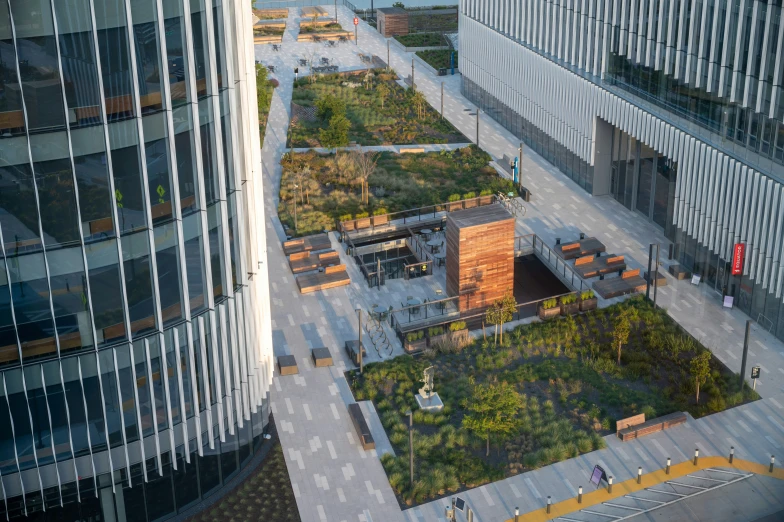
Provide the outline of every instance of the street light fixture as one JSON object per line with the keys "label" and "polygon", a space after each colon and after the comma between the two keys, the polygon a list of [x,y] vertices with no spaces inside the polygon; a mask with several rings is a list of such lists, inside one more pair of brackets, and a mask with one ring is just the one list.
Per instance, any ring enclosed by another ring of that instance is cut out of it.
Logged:
{"label": "street light fixture", "polygon": [[294,189],[294,195],[293,193],[294,201],[294,208],[295,228],[295,232],[298,232],[298,228],[297,211],[296,190],[300,187],[296,184],[293,185]]}
{"label": "street light fixture", "polygon": [[409,418],[409,457],[410,484],[413,490],[414,484],[414,469],[413,436],[413,414],[410,409],[405,413]]}
{"label": "street light fixture", "polygon": [[465,112],[468,112],[469,117],[470,116],[476,116],[476,143],[478,148],[479,146],[479,123],[481,108],[480,110],[477,106],[476,111],[477,112],[469,112],[467,111],[471,111],[471,109],[464,109]]}
{"label": "street light fixture", "polygon": [[363,372],[363,360],[362,337],[362,309],[358,307],[356,310],[358,315],[358,348],[357,346],[358,354],[358,358],[360,370],[360,374],[364,373]]}

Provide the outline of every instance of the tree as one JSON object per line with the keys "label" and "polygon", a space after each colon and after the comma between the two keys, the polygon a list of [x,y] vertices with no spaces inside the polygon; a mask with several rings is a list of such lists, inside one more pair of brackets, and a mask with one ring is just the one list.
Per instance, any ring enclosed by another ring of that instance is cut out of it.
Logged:
{"label": "tree", "polygon": [[503,327],[504,323],[512,320],[517,309],[517,303],[511,291],[507,291],[503,298],[499,302],[500,335],[500,342],[503,343]]}
{"label": "tree", "polygon": [[512,384],[504,381],[496,384],[478,384],[473,386],[471,395],[464,403],[467,412],[462,421],[463,427],[487,441],[486,457],[490,455],[490,437],[502,438],[507,437],[513,433],[518,424],[516,415],[523,406],[523,399]]}
{"label": "tree", "polygon": [[427,101],[423,94],[419,91],[414,91],[411,97],[411,103],[416,107],[417,111],[417,115],[420,119],[424,117],[425,110],[427,103]]}
{"label": "tree", "polygon": [[696,389],[696,402],[699,403],[700,386],[704,384],[710,375],[710,367],[711,353],[706,350],[692,358],[690,365],[690,370],[691,376],[695,379]]}
{"label": "tree", "polygon": [[636,320],[637,316],[636,309],[629,307],[622,309],[615,319],[612,335],[614,343],[617,347],[617,362],[620,367],[621,361],[621,354],[622,346],[628,342],[629,336],[631,331],[632,321]]}
{"label": "tree", "polygon": [[325,94],[325,95],[317,99],[315,103],[317,117],[326,122],[331,120],[336,115],[345,116],[346,112],[346,105],[344,101],[331,94]]}
{"label": "tree", "polygon": [[302,165],[294,171],[294,178],[298,187],[300,196],[300,204],[304,204],[303,194],[303,190],[307,181],[310,177],[311,172],[309,165]]}
{"label": "tree", "polygon": [[258,63],[256,65],[256,79],[257,95],[258,109],[259,113],[265,111],[270,102],[271,92],[269,88],[268,71],[266,67]]}
{"label": "tree", "polygon": [[391,91],[388,85],[382,82],[376,88],[376,92],[381,100],[382,110],[384,107],[384,103],[386,98],[390,95]]}
{"label": "tree", "polygon": [[370,176],[374,173],[379,155],[377,152],[368,151],[363,153],[360,149],[352,151],[352,159],[357,177],[360,181],[362,189],[362,202],[367,206],[369,198],[368,181]]}
{"label": "tree", "polygon": [[330,119],[328,128],[319,130],[319,138],[322,145],[329,149],[348,146],[348,133],[350,129],[351,123],[345,116],[339,114],[334,116]]}
{"label": "tree", "polygon": [[495,325],[494,342],[494,346],[498,345],[497,344],[498,334],[498,326],[501,321],[501,317],[502,311],[501,312],[500,302],[496,301],[486,310],[486,321],[491,324]]}

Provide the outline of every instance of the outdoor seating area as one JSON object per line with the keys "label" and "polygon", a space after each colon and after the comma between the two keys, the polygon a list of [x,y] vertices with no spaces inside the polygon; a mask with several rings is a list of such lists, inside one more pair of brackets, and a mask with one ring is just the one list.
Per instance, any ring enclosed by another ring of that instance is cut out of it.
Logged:
{"label": "outdoor seating area", "polygon": [[283,248],[284,254],[288,256],[296,253],[308,251],[315,251],[326,250],[331,248],[331,242],[327,234],[318,234],[314,235],[288,240],[283,243]]}
{"label": "outdoor seating area", "polygon": [[562,244],[558,244],[558,240],[554,248],[555,252],[565,260],[569,260],[605,252],[607,247],[597,239],[592,237],[590,238],[584,238],[573,242]]}
{"label": "outdoor seating area", "polygon": [[627,267],[623,255],[610,255],[602,256],[597,254],[585,256],[576,259],[574,267],[575,272],[583,279],[587,279],[596,277],[618,271],[624,271]]}
{"label": "outdoor seating area", "polygon": [[593,288],[596,293],[603,298],[607,299],[640,292],[644,291],[646,287],[646,282],[640,275],[640,269],[626,270],[618,277],[600,280],[593,283]]}
{"label": "outdoor seating area", "polygon": [[[640,415],[635,417],[642,417],[641,422],[634,422],[621,429],[618,429],[617,434],[618,438],[624,442],[655,433],[686,423],[687,419],[687,414],[680,412],[677,412],[667,415],[646,421],[644,415]],[[618,421],[619,426],[622,421]]]}
{"label": "outdoor seating area", "polygon": [[314,272],[297,276],[296,280],[300,293],[304,294],[337,287],[344,286],[350,284],[350,278],[346,270],[346,266],[342,264],[325,267],[323,272]]}
{"label": "outdoor seating area", "polygon": [[340,264],[339,254],[333,250],[329,250],[323,252],[315,253],[311,251],[305,251],[292,254],[289,257],[289,265],[293,274],[297,274],[310,271],[318,270],[333,265]]}

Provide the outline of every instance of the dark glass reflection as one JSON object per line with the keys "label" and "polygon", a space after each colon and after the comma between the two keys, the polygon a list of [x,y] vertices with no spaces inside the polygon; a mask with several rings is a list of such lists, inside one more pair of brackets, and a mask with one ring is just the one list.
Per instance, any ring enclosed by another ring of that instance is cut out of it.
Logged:
{"label": "dark glass reflection", "polygon": [[12,296],[19,339],[22,347],[22,355],[24,359],[53,355],[57,349],[49,299],[49,285],[47,281],[45,263],[42,253],[35,253],[8,259],[8,267],[11,277]]}
{"label": "dark glass reflection", "polygon": [[51,417],[51,426],[53,442],[55,449],[55,455],[58,462],[72,458],[71,447],[69,437],[69,431],[68,418],[65,394],[61,379],[59,362],[53,361],[44,364],[43,368],[46,394],[49,406],[49,413]]}
{"label": "dark glass reflection", "polygon": [[2,380],[0,378],[0,474],[5,475],[17,472],[15,445],[10,412]]}
{"label": "dark glass reflection", "polygon": [[[63,80],[69,112],[71,128],[100,123],[101,117],[97,67],[93,44],[92,33],[87,31],[75,33],[63,33],[61,28],[59,37],[61,61],[63,73]],[[63,24],[63,16],[58,10],[58,24]]]}
{"label": "dark glass reflection", "polygon": [[0,138],[9,137],[22,134],[24,130],[24,117],[22,109],[22,95],[16,67],[17,61],[15,47],[13,42],[8,4],[0,1]]}
{"label": "dark glass reflection", "polygon": [[89,453],[89,444],[87,430],[86,413],[83,395],[82,383],[79,372],[78,358],[70,357],[62,360],[62,366],[63,380],[69,415],[73,444],[74,457],[78,457]]}
{"label": "dark glass reflection", "polygon": [[139,437],[136,410],[135,386],[130,357],[130,348],[126,343],[115,348],[117,360],[118,376],[120,383],[120,393],[122,408],[122,412],[125,428],[127,442],[137,441]]}
{"label": "dark glass reflection", "polygon": [[153,294],[152,270],[147,232],[139,232],[122,238],[123,262],[127,296],[128,312],[130,317],[132,334],[137,337],[156,328],[155,307],[155,302]]}
{"label": "dark glass reflection", "polygon": [[101,381],[102,386],[108,436],[110,447],[116,447],[121,445],[123,441],[122,433],[121,414],[121,402],[119,398],[116,373],[114,369],[114,356],[112,350],[104,350],[98,354],[99,358]]}
{"label": "dark glass reflection", "polygon": [[97,336],[96,343],[100,346],[127,339],[123,309],[123,302],[122,281],[118,259],[117,244],[115,240],[111,239],[105,241],[89,244],[84,247],[87,258],[93,310],[93,314]]}
{"label": "dark glass reflection", "polygon": [[162,316],[165,327],[183,319],[182,298],[182,291],[180,277],[180,268],[177,235],[176,227],[172,223],[156,227],[154,231],[155,237],[159,295],[160,295]]}
{"label": "dark glass reflection", "polygon": [[113,237],[115,233],[111,205],[111,192],[110,188],[107,156],[105,152],[81,155],[74,150],[74,163],[79,195],[79,199],[82,223],[82,230],[85,242],[91,242]]}
{"label": "dark glass reflection", "polygon": [[41,249],[38,216],[33,177],[28,158],[24,158],[25,163],[9,164],[0,155],[0,228],[3,232],[3,239],[6,256],[16,255]]}
{"label": "dark glass reflection", "polygon": [[33,437],[33,433],[30,423],[30,416],[24,391],[21,369],[15,369],[4,372],[8,403],[12,419],[19,466],[20,471],[35,467],[35,456],[33,447],[36,442]]}
{"label": "dark glass reflection", "polygon": [[33,431],[32,433],[38,467],[54,462],[54,457],[48,411],[40,365],[32,365],[24,368],[25,386]]}
{"label": "dark glass reflection", "polygon": [[12,313],[9,283],[6,273],[5,259],[0,258],[0,366],[7,364],[12,364],[18,361],[19,355],[13,317]]}
{"label": "dark glass reflection", "polygon": [[80,357],[80,364],[82,375],[82,381],[84,389],[84,394],[90,438],[93,452],[107,450],[106,430],[102,408],[102,400],[101,391],[95,354],[89,354]]}

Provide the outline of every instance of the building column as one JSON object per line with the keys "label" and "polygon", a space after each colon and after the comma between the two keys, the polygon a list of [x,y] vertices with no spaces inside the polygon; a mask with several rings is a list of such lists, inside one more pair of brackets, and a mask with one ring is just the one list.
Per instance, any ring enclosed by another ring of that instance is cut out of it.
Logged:
{"label": "building column", "polygon": [[593,186],[592,195],[597,196],[607,195],[611,193],[612,146],[612,140],[614,127],[609,123],[599,118],[595,118],[593,153],[594,167]]}

